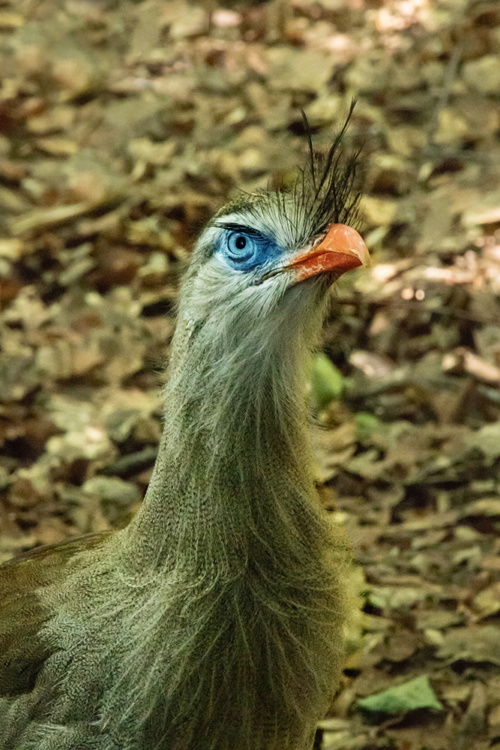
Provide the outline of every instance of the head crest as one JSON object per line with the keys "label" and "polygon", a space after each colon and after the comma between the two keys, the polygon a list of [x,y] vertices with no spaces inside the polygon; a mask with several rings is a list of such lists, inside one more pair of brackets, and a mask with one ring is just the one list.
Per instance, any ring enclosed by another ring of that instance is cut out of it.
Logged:
{"label": "head crest", "polygon": [[309,237],[321,235],[334,223],[354,225],[358,223],[358,211],[360,192],[356,187],[356,170],[359,151],[349,153],[344,150],[343,143],[355,105],[354,99],[345,121],[329,149],[326,153],[316,150],[313,144],[311,127],[303,110],[302,115],[309,152],[308,163],[301,170],[293,188],[294,204],[307,218],[307,232]]}

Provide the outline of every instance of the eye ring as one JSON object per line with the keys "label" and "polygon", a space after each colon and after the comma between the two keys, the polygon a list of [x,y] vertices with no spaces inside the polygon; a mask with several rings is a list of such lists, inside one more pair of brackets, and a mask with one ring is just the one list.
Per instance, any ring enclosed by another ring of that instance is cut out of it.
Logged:
{"label": "eye ring", "polygon": [[256,243],[253,238],[239,231],[235,231],[230,233],[227,240],[227,244],[228,254],[232,261],[238,263],[242,263],[249,260],[255,254],[256,246],[255,248]]}

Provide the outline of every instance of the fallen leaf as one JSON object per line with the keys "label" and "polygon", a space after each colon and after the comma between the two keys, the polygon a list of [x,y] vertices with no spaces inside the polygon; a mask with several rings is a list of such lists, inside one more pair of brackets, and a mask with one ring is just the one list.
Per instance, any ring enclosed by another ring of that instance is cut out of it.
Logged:
{"label": "fallen leaf", "polygon": [[371,713],[404,714],[410,711],[425,708],[439,710],[443,710],[443,706],[437,698],[430,684],[428,677],[424,675],[402,684],[388,689],[380,693],[358,701],[358,706],[364,711]]}

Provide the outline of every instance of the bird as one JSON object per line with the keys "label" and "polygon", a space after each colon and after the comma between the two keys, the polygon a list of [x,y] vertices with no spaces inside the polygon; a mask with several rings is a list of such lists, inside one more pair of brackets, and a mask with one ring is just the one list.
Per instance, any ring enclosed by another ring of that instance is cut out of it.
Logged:
{"label": "bird", "polygon": [[142,505],[127,526],[36,549],[0,565],[0,747],[4,750],[311,750],[317,722],[324,717],[338,686],[343,663],[345,630],[359,601],[349,582],[354,555],[345,534],[321,505],[309,437],[307,383],[311,359],[320,342],[330,289],[342,274],[368,263],[368,248],[356,228],[359,200],[356,172],[358,157],[344,147],[348,117],[325,154],[313,148],[311,134],[306,164],[290,185],[238,194],[217,211],[198,237],[180,290],[176,324],[164,387],[164,426],[155,467]]}

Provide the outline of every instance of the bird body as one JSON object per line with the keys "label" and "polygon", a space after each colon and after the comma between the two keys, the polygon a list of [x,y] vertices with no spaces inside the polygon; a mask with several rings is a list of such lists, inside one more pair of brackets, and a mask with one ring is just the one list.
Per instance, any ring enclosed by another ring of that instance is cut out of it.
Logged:
{"label": "bird body", "polygon": [[343,656],[343,629],[355,602],[347,580],[352,553],[342,530],[322,510],[316,489],[308,433],[305,382],[312,349],[319,343],[328,287],[337,276],[365,261],[364,243],[353,229],[337,223],[352,213],[352,162],[343,168],[335,158],[337,141],[321,173],[302,178],[291,192],[265,192],[231,202],[214,217],[198,241],[182,290],[165,394],[165,425],[156,466],[142,507],[126,528],[39,550],[0,567],[0,748],[13,750],[311,750],[317,721],[324,715],[337,687]]}

